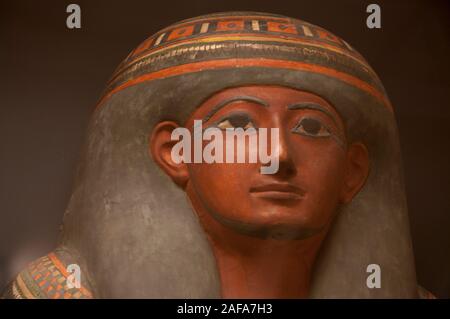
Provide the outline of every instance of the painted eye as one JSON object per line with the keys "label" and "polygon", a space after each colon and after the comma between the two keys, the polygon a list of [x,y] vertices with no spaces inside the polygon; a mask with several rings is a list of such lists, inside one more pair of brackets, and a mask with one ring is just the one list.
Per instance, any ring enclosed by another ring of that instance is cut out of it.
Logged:
{"label": "painted eye", "polygon": [[324,125],[318,120],[311,118],[303,118],[292,131],[295,133],[313,137],[327,137],[331,135],[331,133],[328,128]]}
{"label": "painted eye", "polygon": [[221,120],[217,125],[218,128],[222,129],[226,129],[243,128],[244,130],[250,128],[254,128],[254,126],[250,118],[245,114],[237,114],[229,116],[225,119]]}

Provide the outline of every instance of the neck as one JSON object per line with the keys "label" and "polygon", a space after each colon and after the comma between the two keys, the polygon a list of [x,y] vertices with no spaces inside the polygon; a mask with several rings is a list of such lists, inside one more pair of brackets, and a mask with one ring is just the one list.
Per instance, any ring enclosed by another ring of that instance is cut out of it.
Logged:
{"label": "neck", "polygon": [[217,221],[213,217],[198,206],[194,199],[192,203],[206,232],[216,259],[221,282],[222,297],[227,298],[304,298],[308,297],[312,268],[317,254],[327,230],[306,239],[296,240],[284,240],[254,237],[241,234]]}
{"label": "neck", "polygon": [[[308,296],[311,272],[317,250],[315,245],[308,244],[303,240],[291,240],[285,241],[266,239],[241,238],[240,247],[234,248],[215,240],[210,236],[220,275],[222,287],[222,297],[227,298],[304,298]],[[252,247],[248,250],[243,248],[243,246]]]}

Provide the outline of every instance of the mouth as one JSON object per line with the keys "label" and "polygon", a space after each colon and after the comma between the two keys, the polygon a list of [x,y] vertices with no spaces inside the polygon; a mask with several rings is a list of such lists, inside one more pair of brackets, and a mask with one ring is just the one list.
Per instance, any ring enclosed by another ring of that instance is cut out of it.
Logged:
{"label": "mouth", "polygon": [[292,201],[301,200],[304,196],[304,192],[299,188],[287,183],[273,183],[269,184],[265,184],[256,186],[250,188],[250,192],[254,197],[271,200],[288,200]]}

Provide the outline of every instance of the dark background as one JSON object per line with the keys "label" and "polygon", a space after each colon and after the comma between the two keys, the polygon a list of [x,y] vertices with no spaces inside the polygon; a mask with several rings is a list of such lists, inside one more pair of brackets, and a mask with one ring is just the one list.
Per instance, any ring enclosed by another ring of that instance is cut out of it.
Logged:
{"label": "dark background", "polygon": [[[401,140],[412,236],[415,254],[418,282],[439,297],[450,298],[450,92],[450,1],[349,0],[343,1],[296,0],[290,1],[235,0],[181,1],[80,1],[0,1],[0,288],[31,260],[46,254],[55,247],[60,223],[71,192],[72,179],[90,115],[110,75],[122,59],[135,47],[149,35],[178,20],[213,12],[235,10],[247,10],[277,13],[295,17],[321,26],[342,37],[364,55],[382,79],[396,111]],[[66,5],[77,2],[81,7],[82,29],[66,29]],[[378,30],[366,28],[366,6],[374,2],[381,6],[382,28]]]}

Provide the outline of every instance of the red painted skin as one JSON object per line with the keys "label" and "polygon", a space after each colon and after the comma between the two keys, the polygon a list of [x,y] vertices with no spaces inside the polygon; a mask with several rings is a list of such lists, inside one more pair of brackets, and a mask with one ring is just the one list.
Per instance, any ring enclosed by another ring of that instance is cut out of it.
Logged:
{"label": "red painted skin", "polygon": [[[150,137],[150,152],[157,163],[187,194],[207,235],[216,259],[221,281],[223,298],[304,298],[308,296],[311,274],[316,255],[330,227],[339,205],[349,202],[363,186],[369,171],[369,159],[366,147],[360,143],[347,143],[343,121],[333,107],[324,99],[314,94],[285,87],[260,85],[231,88],[217,93],[208,99],[193,112],[183,127],[192,128],[195,120],[203,119],[216,105],[224,100],[240,96],[249,96],[264,101],[268,106],[246,101],[235,101],[218,110],[209,120],[203,123],[203,128],[219,124],[230,126],[224,119],[237,112],[246,114],[255,128],[279,128],[279,170],[273,175],[260,174],[261,163],[219,163],[177,164],[171,160],[170,151],[176,141],[171,141],[170,134],[174,128],[179,127],[177,123],[166,121],[157,124]],[[319,121],[321,132],[331,132],[345,144],[341,146],[335,138],[304,135],[292,131],[304,117]],[[318,110],[300,109],[290,110],[287,106],[306,102],[321,106],[328,114]],[[224,219],[232,223],[223,223]]]}

